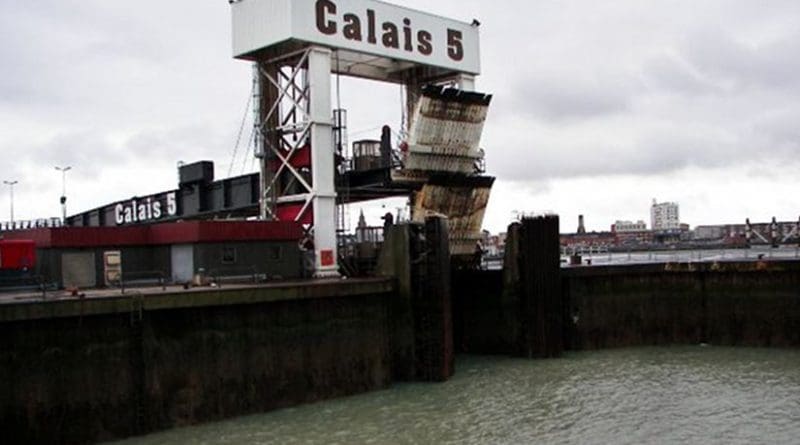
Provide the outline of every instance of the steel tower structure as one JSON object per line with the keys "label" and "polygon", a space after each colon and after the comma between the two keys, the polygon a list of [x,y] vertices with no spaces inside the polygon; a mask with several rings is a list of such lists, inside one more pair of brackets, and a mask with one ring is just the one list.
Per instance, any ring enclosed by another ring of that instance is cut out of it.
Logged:
{"label": "steel tower structure", "polygon": [[[357,77],[405,85],[409,115],[418,109],[423,85],[448,82],[462,91],[473,91],[480,68],[478,23],[461,22],[373,0],[240,0],[232,2],[234,57],[253,62],[256,135],[256,155],[260,159],[261,175],[260,213],[263,219],[292,220],[304,223],[313,242],[315,275],[319,277],[338,276],[336,226],[337,191],[335,181],[337,164],[342,154],[336,144],[334,114],[331,98],[332,74]],[[420,156],[433,149],[420,146]],[[489,101],[481,95],[478,102]],[[476,132],[479,139],[482,122]]]}

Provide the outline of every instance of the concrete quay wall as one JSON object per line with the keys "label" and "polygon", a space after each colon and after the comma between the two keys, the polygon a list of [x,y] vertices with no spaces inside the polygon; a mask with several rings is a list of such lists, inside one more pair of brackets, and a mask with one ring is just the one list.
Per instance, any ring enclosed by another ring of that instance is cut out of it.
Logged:
{"label": "concrete quay wall", "polygon": [[391,382],[391,355],[389,347],[389,303],[396,294],[394,280],[375,279],[235,288],[126,297],[0,304],[0,426],[4,443],[90,443],[257,412],[387,387]]}
{"label": "concrete quay wall", "polygon": [[708,343],[714,345],[770,347],[800,347],[800,261],[724,263],[666,264],[565,269],[562,275],[566,313],[565,342],[573,349],[593,349],[624,346]]}
{"label": "concrete quay wall", "polygon": [[[713,345],[767,347],[800,347],[800,262],[794,261],[627,265],[621,266],[568,268],[560,271],[562,314],[547,314],[562,319],[562,346],[568,350],[584,350],[635,346],[707,343]],[[458,352],[517,355],[523,313],[520,309],[519,273],[507,270],[502,271],[454,272],[453,286],[455,343]],[[532,324],[540,323],[540,318],[527,321]]]}

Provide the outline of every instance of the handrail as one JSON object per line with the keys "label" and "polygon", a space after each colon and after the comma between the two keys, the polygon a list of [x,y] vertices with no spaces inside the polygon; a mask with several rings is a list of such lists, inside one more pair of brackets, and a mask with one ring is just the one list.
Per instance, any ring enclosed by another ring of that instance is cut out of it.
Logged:
{"label": "handrail", "polygon": [[[46,299],[47,283],[43,275],[38,274],[36,275],[32,275],[13,277],[0,277],[0,292],[8,292],[30,290],[36,289],[41,291],[42,300]],[[12,283],[16,282],[21,284],[15,286],[7,286],[2,284],[5,283]],[[23,283],[33,281],[33,284],[27,285]]]}
{"label": "handrail", "polygon": [[[259,275],[255,266],[252,265],[248,266],[234,266],[211,269],[208,274],[211,278],[213,283],[220,287],[222,285],[220,278],[243,277],[243,276],[251,278],[254,284],[258,282]],[[242,271],[246,271],[250,273],[241,274],[229,273],[232,272],[240,272]]]}
{"label": "handrail", "polygon": [[153,270],[149,271],[140,271],[124,272],[122,273],[118,282],[121,289],[121,293],[125,293],[127,283],[130,288],[130,282],[137,280],[131,277],[138,277],[139,280],[146,278],[155,278],[158,280],[158,284],[162,287],[162,291],[166,291],[166,284],[167,282],[166,275],[163,271],[157,270]]}

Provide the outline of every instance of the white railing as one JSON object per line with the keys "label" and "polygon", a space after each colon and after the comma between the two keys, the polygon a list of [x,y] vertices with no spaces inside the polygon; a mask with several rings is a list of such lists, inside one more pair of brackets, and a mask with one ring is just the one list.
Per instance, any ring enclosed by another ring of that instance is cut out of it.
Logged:
{"label": "white railing", "polygon": [[600,265],[635,264],[682,262],[684,263],[693,262],[781,260],[800,259],[800,246],[785,245],[778,248],[772,248],[768,246],[759,246],[748,249],[716,249],[641,251],[613,252],[606,250],[593,248],[581,249],[562,249],[562,264],[569,264],[569,258],[573,255],[580,255],[583,264]]}
{"label": "white railing", "polygon": [[40,228],[53,228],[62,227],[63,225],[61,218],[57,218],[46,218],[31,220],[19,220],[11,222],[0,222],[0,232],[8,232],[18,230],[26,230]]}

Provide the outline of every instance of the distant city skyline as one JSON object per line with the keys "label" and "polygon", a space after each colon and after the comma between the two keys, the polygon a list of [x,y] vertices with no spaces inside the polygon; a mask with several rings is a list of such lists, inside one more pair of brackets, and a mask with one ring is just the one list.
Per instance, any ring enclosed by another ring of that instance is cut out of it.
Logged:
{"label": "distant city skyline", "polygon": [[[655,230],[643,220],[640,219],[636,221],[624,220],[618,220],[608,227],[602,228],[598,228],[586,227],[586,233],[614,232],[616,223],[630,223],[632,226],[622,230],[615,230],[621,232],[651,231]],[[702,229],[707,230],[711,228],[718,228],[730,226],[739,226],[743,227],[747,224],[748,217],[741,221],[735,222],[727,222],[693,225],[683,222],[680,224],[688,226],[688,231],[694,231],[698,229]],[[560,221],[561,227],[560,232],[563,234],[571,234],[580,233],[578,230],[570,228],[573,226],[578,228],[580,219],[577,219],[572,226],[562,218]],[[771,224],[773,216],[759,220],[749,219],[752,226],[763,226]],[[776,222],[783,226],[796,227],[800,222],[800,218],[793,220],[778,220],[776,217]],[[499,231],[494,232],[487,229],[483,230],[493,236],[504,234],[508,231],[504,228]],[[584,224],[586,219],[586,215],[578,215],[584,217]],[[527,215],[519,215],[519,217],[523,217]]]}

